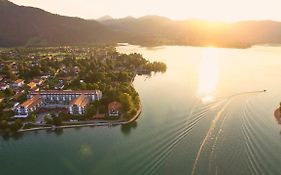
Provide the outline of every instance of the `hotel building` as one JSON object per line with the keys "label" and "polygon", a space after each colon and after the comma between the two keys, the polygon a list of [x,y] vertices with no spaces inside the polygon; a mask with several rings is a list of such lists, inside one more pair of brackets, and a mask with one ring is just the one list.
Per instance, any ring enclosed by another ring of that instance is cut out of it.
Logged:
{"label": "hotel building", "polygon": [[76,98],[71,101],[68,108],[69,114],[74,115],[81,115],[85,114],[86,111],[86,107],[89,105],[90,101],[89,97],[87,97],[87,96],[83,94],[81,95],[80,96]]}
{"label": "hotel building", "polygon": [[23,103],[19,105],[16,109],[16,111],[18,115],[23,117],[27,117],[29,113],[35,111],[40,108],[43,104],[43,101],[41,96],[39,95],[34,96],[33,98],[29,99]]}
{"label": "hotel building", "polygon": [[31,112],[36,110],[43,106],[46,108],[51,105],[59,105],[60,107],[64,107],[68,109],[69,114],[76,115],[81,115],[85,114],[87,105],[94,101],[100,100],[102,97],[102,92],[98,90],[76,90],[78,91],[72,90],[47,90],[45,91],[32,91],[28,96],[29,99],[25,102],[18,106],[16,110],[17,114],[20,115],[28,115],[30,111]]}

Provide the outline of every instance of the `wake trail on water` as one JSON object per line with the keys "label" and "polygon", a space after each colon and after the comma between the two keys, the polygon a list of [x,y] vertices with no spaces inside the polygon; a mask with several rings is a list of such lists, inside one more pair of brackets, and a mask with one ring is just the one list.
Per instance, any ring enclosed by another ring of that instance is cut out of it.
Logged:
{"label": "wake trail on water", "polygon": [[206,136],[203,140],[203,141],[200,146],[199,150],[196,157],[194,165],[193,164],[192,175],[196,174],[195,173],[195,172],[197,164],[202,152],[205,145],[212,134],[216,126],[217,122],[220,118],[222,115],[222,114],[224,111],[228,106],[231,102],[233,100],[229,100],[222,108],[217,114],[211,125],[210,129],[208,131]]}
{"label": "wake trail on water", "polygon": [[[161,129],[159,133],[161,134],[159,135],[153,139],[146,142],[145,148],[139,147],[133,152],[140,152],[144,149],[148,147],[152,147],[153,148],[147,156],[143,155],[142,161],[147,162],[152,162],[147,165],[145,165],[140,163],[139,162],[137,166],[133,166],[137,168],[140,167],[138,174],[144,174],[151,171],[157,167],[160,162],[161,164],[161,160],[165,159],[166,156],[172,149],[177,143],[183,137],[196,125],[197,121],[198,121],[206,114],[208,110],[204,107],[199,110],[197,110],[195,115],[190,119],[189,118],[190,121],[189,125],[183,128],[184,127],[180,125],[185,125],[187,115],[183,115],[177,119],[175,123],[172,121],[168,128],[166,127],[161,128]],[[155,148],[155,144],[160,145],[156,147]],[[148,161],[143,161],[146,160]],[[147,173],[150,174],[152,173]]]}
{"label": "wake trail on water", "polygon": [[[171,125],[167,131],[167,128],[163,128],[163,133],[147,143],[147,144],[152,146],[156,143],[160,146],[150,151],[150,154],[141,156],[142,157],[142,161],[147,162],[151,162],[147,165],[143,164],[139,162],[137,166],[133,165],[136,169],[140,169],[133,173],[143,174],[147,174],[151,175],[156,173],[158,169],[178,144],[191,132],[193,128],[197,126],[200,121],[206,117],[209,110],[218,108],[229,100],[229,99],[239,95],[252,93],[263,92],[264,91],[253,91],[251,92],[238,93],[233,95],[222,98],[217,99],[217,100],[207,104],[200,106],[201,100],[195,100],[192,105],[191,109],[189,113],[180,117],[177,117],[177,122]],[[135,151],[138,152],[145,148],[141,148],[141,147],[136,149]]]}
{"label": "wake trail on water", "polygon": [[254,155],[255,155],[254,150],[254,144],[250,137],[251,135],[249,131],[249,127],[247,126],[249,122],[248,119],[249,116],[253,114],[251,112],[249,109],[248,103],[247,101],[247,106],[244,108],[243,113],[242,122],[242,126],[243,142],[245,144],[247,157],[250,170],[251,174],[255,174],[257,175],[262,174],[262,171]]}
{"label": "wake trail on water", "polygon": [[[256,107],[254,107],[252,103],[248,102],[246,107],[244,109],[242,119],[242,124],[241,128],[243,137],[243,142],[247,156],[248,166],[250,170],[251,174],[261,175],[262,174],[278,174],[278,170],[275,169],[270,166],[269,167],[266,161],[265,162],[266,156],[264,155],[269,155],[270,151],[268,150],[272,149],[267,147],[262,148],[261,146],[265,140],[263,140],[261,136],[263,132],[263,126],[259,123],[262,121],[257,121],[257,117],[259,113],[260,114]],[[273,155],[272,158],[274,157]]]}
{"label": "wake trail on water", "polygon": [[163,150],[159,150],[161,154],[155,157],[156,161],[155,162],[149,169],[148,174],[152,174],[156,172],[157,169],[173,150],[175,146],[182,141],[190,132],[202,119],[206,117],[207,112],[211,109],[213,109],[220,106],[222,103],[230,101],[234,97],[248,94],[252,94],[264,92],[265,91],[251,91],[249,92],[243,92],[231,95],[232,96],[223,97],[213,102],[203,106],[201,106],[201,110],[194,110],[197,106],[199,101],[196,101],[194,106],[192,107],[190,113],[185,116],[189,116],[189,121],[186,121],[186,125],[182,130],[181,132],[176,135],[175,139],[174,139],[168,143],[170,144],[168,146],[167,144]]}
{"label": "wake trail on water", "polygon": [[[227,101],[220,110],[217,114],[212,122],[210,127],[207,133],[200,146],[196,156],[195,161],[193,165],[192,172],[191,174],[193,175],[195,174],[197,165],[203,150],[207,142],[211,137],[213,133],[213,132],[216,128],[218,122],[222,117],[222,122],[219,129],[220,129],[216,136],[215,144],[216,144],[218,137],[221,132],[223,126],[228,115],[222,115],[223,113],[235,98],[236,97],[246,95],[254,94],[265,93],[266,91],[264,90],[262,91],[255,91],[243,92],[232,95],[226,98],[228,99]],[[213,145],[212,151],[213,151],[215,145]],[[210,170],[210,165],[212,164],[209,164],[209,168]],[[213,154],[212,152],[210,153]]]}
{"label": "wake trail on water", "polygon": [[[212,163],[212,159],[216,149],[217,143],[219,138],[222,134],[223,128],[225,124],[225,122],[229,115],[230,117],[231,113],[232,112],[228,112],[224,117],[222,122],[221,123],[219,127],[218,132],[215,137],[215,139],[212,147],[211,150],[209,161],[209,174],[211,174],[210,171],[211,173]],[[216,155],[214,158],[215,161],[216,157]],[[216,169],[217,171],[217,166]]]}
{"label": "wake trail on water", "polygon": [[[169,140],[167,144],[162,147],[162,149],[159,149],[157,155],[153,158],[155,159],[153,164],[145,168],[143,173],[140,174],[147,174],[151,175],[154,174],[161,164],[173,150],[176,145],[181,142],[183,138],[188,135],[193,128],[204,118],[205,118],[208,111],[217,107],[222,103],[222,99],[203,106],[196,110],[196,106],[197,108],[200,101],[201,100],[196,100],[188,115],[184,115],[183,117],[185,118],[185,122],[183,122],[184,128],[182,128],[178,131],[177,132],[173,132],[174,136],[173,139]],[[187,121],[186,117],[189,117]]]}

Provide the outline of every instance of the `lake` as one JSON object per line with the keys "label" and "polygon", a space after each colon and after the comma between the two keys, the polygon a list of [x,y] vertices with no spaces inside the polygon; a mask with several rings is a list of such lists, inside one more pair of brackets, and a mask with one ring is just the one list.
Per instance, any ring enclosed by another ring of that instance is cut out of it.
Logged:
{"label": "lake", "polygon": [[139,119],[134,123],[128,126],[106,127],[95,127],[75,129],[68,129],[55,133],[46,131],[32,132],[16,137],[0,137],[0,174],[7,175],[25,174],[30,175],[94,175],[98,174],[111,175],[155,175],[187,175],[191,174],[230,175],[247,175],[251,174],[270,175],[281,174],[281,129],[273,115],[281,100],[281,46],[257,46],[247,49],[205,48],[201,47],[169,46],[150,48],[129,45],[117,47],[117,51],[125,53],[141,53],[146,58],[152,61],[161,61],[166,63],[168,68],[166,73],[147,76],[137,76],[133,84],[140,95],[143,107],[143,111]]}

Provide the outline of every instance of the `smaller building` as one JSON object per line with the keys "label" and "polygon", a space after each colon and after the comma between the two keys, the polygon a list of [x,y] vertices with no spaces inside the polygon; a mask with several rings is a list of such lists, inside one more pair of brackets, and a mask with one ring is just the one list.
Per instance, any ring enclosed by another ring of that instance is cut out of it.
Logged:
{"label": "smaller building", "polygon": [[114,101],[116,102],[111,102],[108,106],[108,113],[109,117],[119,117],[121,115],[121,111],[122,105],[121,103]]}
{"label": "smaller building", "polygon": [[42,106],[43,102],[41,95],[37,95],[35,96],[30,99],[29,99],[23,103],[18,106],[17,105],[16,112],[19,116],[25,116],[27,117],[30,112],[33,112],[37,110]]}
{"label": "smaller building", "polygon": [[74,115],[81,115],[85,114],[86,110],[86,107],[90,104],[90,100],[89,97],[84,94],[83,94],[78,97],[72,100],[69,105],[68,110],[69,110],[69,114]]}
{"label": "smaller building", "polygon": [[24,85],[24,81],[25,80],[20,79],[16,80],[13,84],[13,87],[22,87]]}
{"label": "smaller building", "polygon": [[38,88],[36,83],[32,81],[33,82],[31,82],[27,84],[29,88],[30,91],[37,91],[40,89]]}
{"label": "smaller building", "polygon": [[65,85],[64,86],[64,81],[63,80],[59,80],[59,82],[55,85],[54,89],[57,90],[62,90],[63,89]]}
{"label": "smaller building", "polygon": [[3,89],[3,91],[11,87],[10,86],[10,85],[6,83],[0,83],[0,87],[2,91]]}
{"label": "smaller building", "polygon": [[38,86],[44,85],[43,84],[45,81],[45,79],[41,78],[37,78],[33,79],[32,83],[33,82]]}
{"label": "smaller building", "polygon": [[27,85],[31,88],[33,88],[37,86],[37,84],[36,83],[32,81],[33,82],[28,83]]}

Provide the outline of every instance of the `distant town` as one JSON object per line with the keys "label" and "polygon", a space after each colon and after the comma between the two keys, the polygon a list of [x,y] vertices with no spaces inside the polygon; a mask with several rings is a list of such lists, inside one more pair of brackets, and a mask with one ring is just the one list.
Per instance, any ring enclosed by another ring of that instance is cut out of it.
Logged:
{"label": "distant town", "polygon": [[114,124],[130,122],[136,119],[141,111],[141,105],[139,96],[132,85],[133,80],[137,74],[141,74],[149,75],[154,72],[165,72],[167,68],[165,64],[160,62],[150,62],[145,59],[139,54],[131,54],[129,55],[117,53],[114,46],[102,45],[97,46],[85,47],[73,47],[23,48],[0,49],[0,125],[0,132],[12,133],[19,131],[27,131],[52,128],[59,128],[84,125]]}

